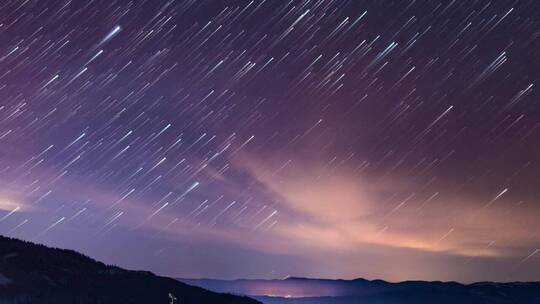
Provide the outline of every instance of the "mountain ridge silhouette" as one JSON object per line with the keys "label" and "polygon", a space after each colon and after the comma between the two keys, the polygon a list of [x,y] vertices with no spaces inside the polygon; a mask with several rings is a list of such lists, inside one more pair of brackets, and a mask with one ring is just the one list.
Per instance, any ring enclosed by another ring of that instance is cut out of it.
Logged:
{"label": "mountain ridge silhouette", "polygon": [[70,303],[86,304],[103,303],[130,303],[134,304],[151,303],[170,303],[171,299],[168,295],[174,296],[179,304],[190,303],[203,304],[207,303],[240,304],[258,304],[257,300],[228,294],[221,294],[179,282],[175,279],[157,276],[147,271],[126,270],[116,266],[108,265],[72,250],[55,248],[3,236],[0,236],[0,303],[25,303],[32,304],[53,303],[57,304]]}
{"label": "mountain ridge silhouette", "polygon": [[250,296],[266,304],[344,304],[361,303],[376,304],[383,303],[388,304],[451,303],[475,304],[482,303],[499,304],[540,303],[540,282],[480,282],[465,284],[457,282],[427,281],[413,280],[393,283],[382,280],[370,280],[359,278],[350,280],[289,277],[290,278],[269,280],[259,279],[218,280],[212,279],[178,279],[183,282],[218,292],[225,292]]}

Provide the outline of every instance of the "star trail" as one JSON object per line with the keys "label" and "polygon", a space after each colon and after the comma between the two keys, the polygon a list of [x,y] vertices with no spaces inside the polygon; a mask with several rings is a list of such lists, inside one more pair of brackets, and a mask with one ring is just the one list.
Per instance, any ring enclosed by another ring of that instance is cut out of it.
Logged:
{"label": "star trail", "polygon": [[0,7],[0,233],[53,246],[76,249],[106,262],[176,277],[256,278],[282,278],[290,275],[316,277],[451,280],[540,280],[540,96],[537,89],[540,76],[540,2],[534,0],[496,1],[364,1],[330,0],[251,1],[193,0],[148,1],[7,0]]}

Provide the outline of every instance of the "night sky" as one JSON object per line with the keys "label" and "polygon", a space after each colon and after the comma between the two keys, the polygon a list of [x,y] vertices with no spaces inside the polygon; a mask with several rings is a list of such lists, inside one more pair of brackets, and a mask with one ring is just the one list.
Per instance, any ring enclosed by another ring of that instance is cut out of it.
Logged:
{"label": "night sky", "polygon": [[246,278],[282,278],[290,276],[400,280],[407,279],[477,281],[540,280],[540,1],[428,0],[361,1],[357,0],[249,1],[218,1],[7,0],[0,3],[0,233],[53,246],[74,249],[107,263],[179,277]]}

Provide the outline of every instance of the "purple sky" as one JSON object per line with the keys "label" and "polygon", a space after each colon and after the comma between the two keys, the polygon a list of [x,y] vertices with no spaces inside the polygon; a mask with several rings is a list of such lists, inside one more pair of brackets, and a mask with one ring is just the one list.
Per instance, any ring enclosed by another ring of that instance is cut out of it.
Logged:
{"label": "purple sky", "polygon": [[289,275],[334,278],[365,278],[479,281],[540,280],[540,96],[537,89],[540,73],[540,5],[537,0],[509,1],[352,1],[330,0],[278,1],[104,1],[8,1],[0,3],[0,228],[2,234],[59,247],[75,249],[107,263],[179,277],[248,278],[281,278]]}

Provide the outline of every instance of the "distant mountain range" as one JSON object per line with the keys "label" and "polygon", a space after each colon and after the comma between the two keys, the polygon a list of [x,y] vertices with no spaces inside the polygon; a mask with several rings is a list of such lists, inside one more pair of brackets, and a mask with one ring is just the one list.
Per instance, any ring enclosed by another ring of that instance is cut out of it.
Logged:
{"label": "distant mountain range", "polygon": [[177,299],[174,303],[181,304],[256,304],[260,301],[266,304],[414,304],[434,303],[443,304],[457,303],[464,304],[540,304],[540,282],[531,282],[499,283],[485,282],[470,284],[462,284],[454,282],[435,282],[411,281],[392,283],[380,280],[338,280],[295,278],[280,280],[247,280],[173,279],[156,276],[148,272],[125,270],[115,266],[109,266],[71,250],[56,249],[23,241],[0,236],[0,304],[17,303],[39,304],[44,303],[58,304],[71,303],[85,304],[104,303],[171,303],[171,296]]}
{"label": "distant mountain range", "polygon": [[225,292],[250,296],[266,304],[356,304],[360,303],[373,304],[421,304],[425,303],[450,304],[531,304],[540,303],[540,282],[521,283],[523,282],[505,283],[482,282],[471,284],[462,284],[454,282],[442,282],[408,281],[397,283],[392,283],[380,280],[367,280],[363,279],[347,280],[338,280],[295,278],[289,278],[282,280],[233,280],[189,279],[178,279],[183,282],[218,292]]}
{"label": "distant mountain range", "polygon": [[164,304],[171,303],[171,297],[178,299],[173,303],[182,304],[190,303],[197,304],[215,304],[219,303],[228,304],[253,304],[260,303],[250,298],[213,292],[197,287],[190,286],[173,279],[156,276],[149,272],[129,271],[113,266],[109,266],[71,250],[56,249],[23,241],[0,236],[0,304],[17,303],[39,304],[44,303],[58,304],[69,303],[88,304],[101,303]]}

